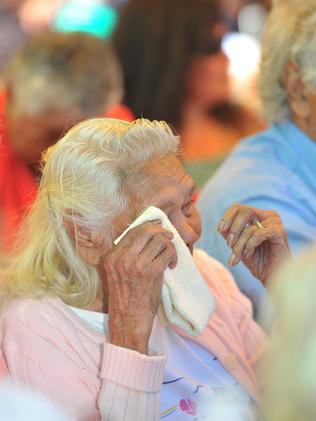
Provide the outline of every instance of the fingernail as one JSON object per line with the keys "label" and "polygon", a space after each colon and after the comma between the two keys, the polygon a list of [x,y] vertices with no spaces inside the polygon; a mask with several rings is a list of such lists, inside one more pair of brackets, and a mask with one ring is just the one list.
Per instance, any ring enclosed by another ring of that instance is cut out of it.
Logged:
{"label": "fingernail", "polygon": [[177,263],[177,259],[172,259],[169,264],[169,268],[172,269],[174,269],[176,267]]}
{"label": "fingernail", "polygon": [[225,231],[227,231],[229,229],[230,225],[230,220],[224,220],[223,226],[222,230]]}
{"label": "fingernail", "polygon": [[235,266],[238,262],[239,264],[240,259],[233,253],[230,258],[228,264],[230,267]]}
{"label": "fingernail", "polygon": [[220,222],[217,229],[219,233],[220,232],[221,232],[224,226],[224,221],[223,220],[221,221]]}
{"label": "fingernail", "polygon": [[227,243],[229,247],[232,247],[234,243],[234,234],[230,233],[227,238]]}

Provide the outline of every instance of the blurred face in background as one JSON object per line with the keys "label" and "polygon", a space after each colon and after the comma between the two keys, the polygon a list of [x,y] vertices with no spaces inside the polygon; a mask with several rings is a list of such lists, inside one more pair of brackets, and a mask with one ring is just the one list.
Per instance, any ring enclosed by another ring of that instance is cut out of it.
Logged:
{"label": "blurred face in background", "polygon": [[3,9],[12,10],[16,9],[21,6],[24,2],[26,0],[1,0],[0,5]]}
{"label": "blurred face in background", "polygon": [[8,126],[10,142],[13,148],[20,158],[32,166],[34,164],[41,159],[42,153],[50,146],[57,142],[69,128],[90,116],[84,115],[74,108],[66,111],[50,111],[40,113],[36,115],[30,115],[20,110],[15,109],[14,103],[8,107],[7,116]]}
{"label": "blurred face in background", "polygon": [[224,53],[221,51],[215,54],[205,55],[199,55],[194,58],[187,76],[187,101],[202,109],[209,110],[217,105],[228,101],[230,97],[230,92],[228,72],[228,60]]}

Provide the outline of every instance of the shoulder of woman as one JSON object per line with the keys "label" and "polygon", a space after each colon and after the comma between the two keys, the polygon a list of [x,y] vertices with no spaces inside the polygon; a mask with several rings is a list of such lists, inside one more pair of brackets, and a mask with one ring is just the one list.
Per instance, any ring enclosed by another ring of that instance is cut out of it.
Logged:
{"label": "shoulder of woman", "polygon": [[21,324],[30,327],[36,327],[47,326],[53,324],[55,310],[56,306],[65,306],[62,302],[56,298],[42,297],[44,298],[15,298],[11,300],[5,308],[1,316],[1,321],[2,327],[8,329],[11,327]]}

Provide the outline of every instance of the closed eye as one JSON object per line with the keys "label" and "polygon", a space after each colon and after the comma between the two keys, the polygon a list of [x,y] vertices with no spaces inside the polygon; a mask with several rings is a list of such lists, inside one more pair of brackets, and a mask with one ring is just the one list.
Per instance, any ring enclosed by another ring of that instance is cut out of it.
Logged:
{"label": "closed eye", "polygon": [[191,197],[190,201],[187,202],[183,205],[182,210],[186,213],[190,212],[191,208],[194,204],[195,203]]}

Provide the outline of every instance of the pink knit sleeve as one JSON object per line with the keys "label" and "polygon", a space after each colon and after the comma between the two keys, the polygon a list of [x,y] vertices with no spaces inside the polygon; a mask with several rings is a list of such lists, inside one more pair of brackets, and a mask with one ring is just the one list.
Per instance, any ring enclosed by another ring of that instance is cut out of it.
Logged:
{"label": "pink knit sleeve", "polygon": [[103,421],[127,421],[131,420],[144,421],[152,420],[153,421],[159,420],[160,392],[162,385],[165,363],[165,356],[147,356],[128,349],[119,347],[106,343],[104,347],[103,360],[101,375],[103,383],[98,402]]}
{"label": "pink knit sleeve", "polygon": [[0,331],[3,333],[0,350],[0,365],[3,361],[3,376],[6,371],[6,366],[13,382],[28,387],[43,394],[66,410],[70,417],[82,421],[92,420],[119,421],[146,421],[159,419],[160,391],[162,386],[165,363],[165,357],[161,355],[153,355],[147,356],[131,350],[105,343],[101,357],[101,367],[85,365],[91,358],[87,356],[87,351],[92,343],[84,341],[85,336],[79,336],[77,331],[70,328],[66,321],[61,324],[45,305],[39,304],[34,300],[23,307],[21,305],[16,312],[14,308],[3,318]]}

